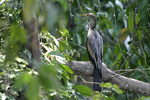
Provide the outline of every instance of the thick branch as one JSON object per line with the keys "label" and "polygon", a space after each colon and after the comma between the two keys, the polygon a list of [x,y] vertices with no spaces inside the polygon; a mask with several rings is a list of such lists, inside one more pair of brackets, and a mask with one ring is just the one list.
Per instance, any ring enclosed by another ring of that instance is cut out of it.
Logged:
{"label": "thick branch", "polygon": [[[119,86],[120,89],[127,91],[133,92],[135,93],[139,93],[146,96],[150,96],[150,84],[140,81],[139,81],[135,79],[125,77],[121,75],[117,74],[106,67],[106,66],[103,62],[102,67],[102,81],[105,82],[111,82],[113,84],[117,84],[115,85]],[[78,75],[87,76],[92,76],[93,74],[93,68],[94,68],[90,61],[86,62],[88,61],[70,61],[72,62],[68,62],[67,65],[73,70],[74,74]]]}

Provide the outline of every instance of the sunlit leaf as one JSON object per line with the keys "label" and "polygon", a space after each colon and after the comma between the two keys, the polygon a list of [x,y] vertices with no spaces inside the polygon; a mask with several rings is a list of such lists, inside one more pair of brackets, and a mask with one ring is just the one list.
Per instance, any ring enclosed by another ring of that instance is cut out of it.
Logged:
{"label": "sunlit leaf", "polygon": [[127,37],[130,31],[130,29],[128,28],[124,28],[120,31],[121,35],[119,39],[120,42],[122,43]]}
{"label": "sunlit leaf", "polygon": [[150,100],[150,97],[144,97],[143,95],[143,97],[136,99],[139,100]]}
{"label": "sunlit leaf", "polygon": [[39,100],[39,82],[37,78],[37,77],[33,78],[32,79],[30,82],[29,87],[27,94],[27,96],[28,100]]}
{"label": "sunlit leaf", "polygon": [[56,66],[52,65],[48,65],[42,64],[40,65],[36,65],[40,67],[38,70],[39,70],[39,79],[41,83],[45,88],[46,89],[54,89],[56,86],[56,72],[57,74],[56,69],[57,66],[55,65]]}
{"label": "sunlit leaf", "polygon": [[112,89],[119,94],[122,94],[122,90],[120,90],[118,86],[115,84],[114,84]]}
{"label": "sunlit leaf", "polygon": [[19,51],[22,47],[20,46],[23,45],[26,41],[26,32],[23,28],[19,27],[17,27],[15,24],[11,25],[10,31],[11,30],[10,38],[7,44],[5,49],[6,51],[5,50],[6,54],[6,57],[4,62],[6,63],[9,62],[14,61],[16,56],[17,56],[18,52],[18,49]]}
{"label": "sunlit leaf", "polygon": [[64,25],[62,30],[59,30],[62,36],[70,38],[71,37],[68,30],[65,28],[65,27]]}
{"label": "sunlit leaf", "polygon": [[16,88],[20,89],[21,88],[26,84],[30,82],[32,78],[32,76],[28,73],[27,72],[23,73],[16,81],[15,84]]}
{"label": "sunlit leaf", "polygon": [[84,85],[78,85],[74,88],[76,88],[78,92],[86,96],[92,96],[92,90],[88,87]]}
{"label": "sunlit leaf", "polygon": [[52,55],[59,56],[65,58],[65,56],[59,52],[55,51],[51,51],[48,55]]}
{"label": "sunlit leaf", "polygon": [[73,71],[70,69],[71,68],[66,65],[60,64],[65,70],[71,74],[73,74]]}
{"label": "sunlit leaf", "polygon": [[58,62],[62,64],[65,64],[66,63],[65,59],[66,60],[65,56],[59,52],[55,51],[53,51],[51,52],[47,55],[55,57]]}
{"label": "sunlit leaf", "polygon": [[130,28],[132,30],[134,26],[133,19],[132,13],[131,15],[130,13],[128,20],[128,28]]}
{"label": "sunlit leaf", "polygon": [[57,39],[49,33],[48,32],[48,36],[52,39],[53,39],[53,40],[55,43],[57,47],[59,47],[59,43]]}
{"label": "sunlit leaf", "polygon": [[19,58],[17,56],[16,61],[21,62],[25,64],[28,64],[27,61],[23,60],[25,59]]}
{"label": "sunlit leaf", "polygon": [[105,5],[108,9],[110,7],[114,8],[114,4],[110,1],[107,1],[109,2]]}
{"label": "sunlit leaf", "polygon": [[101,83],[100,85],[101,87],[110,88],[112,87],[112,84],[108,82],[106,83]]}
{"label": "sunlit leaf", "polygon": [[139,16],[138,15],[137,13],[136,18],[136,24],[138,24],[140,20]]}
{"label": "sunlit leaf", "polygon": [[121,1],[117,0],[115,0],[115,4],[121,8],[119,9],[123,9],[123,5]]}
{"label": "sunlit leaf", "polygon": [[86,6],[85,8],[88,10],[94,10],[91,8]]}
{"label": "sunlit leaf", "polygon": [[[64,10],[67,10],[68,8],[68,2],[67,1],[59,0],[58,0],[62,6]],[[71,1],[72,1],[73,0],[71,0]]]}

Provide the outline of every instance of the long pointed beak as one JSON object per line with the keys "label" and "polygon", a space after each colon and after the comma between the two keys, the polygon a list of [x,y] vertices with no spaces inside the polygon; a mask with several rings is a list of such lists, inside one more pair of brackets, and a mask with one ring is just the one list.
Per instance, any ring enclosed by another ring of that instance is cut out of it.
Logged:
{"label": "long pointed beak", "polygon": [[80,14],[80,16],[89,16],[86,14]]}

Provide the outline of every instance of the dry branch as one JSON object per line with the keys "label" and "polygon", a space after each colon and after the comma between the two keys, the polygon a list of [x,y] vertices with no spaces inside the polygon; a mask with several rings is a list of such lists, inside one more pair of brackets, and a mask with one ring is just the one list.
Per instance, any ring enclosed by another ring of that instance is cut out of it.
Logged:
{"label": "dry branch", "polygon": [[[113,84],[117,84],[115,85],[119,86],[119,88],[123,90],[132,92],[137,93],[139,93],[145,96],[150,96],[150,84],[140,81],[139,81],[135,79],[125,77],[121,75],[117,74],[106,67],[106,66],[103,62],[102,67],[102,81],[105,82],[111,82]],[[74,74],[78,75],[87,76],[93,76],[93,66],[90,61],[70,61],[72,62],[68,62],[67,65],[73,70]]]}

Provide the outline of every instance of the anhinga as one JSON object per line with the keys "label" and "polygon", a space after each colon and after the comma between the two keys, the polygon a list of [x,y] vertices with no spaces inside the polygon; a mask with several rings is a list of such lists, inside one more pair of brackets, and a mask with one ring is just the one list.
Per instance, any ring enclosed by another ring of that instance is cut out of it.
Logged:
{"label": "anhinga", "polygon": [[81,14],[81,16],[87,16],[91,17],[93,21],[89,24],[89,28],[87,36],[87,41],[86,45],[88,54],[90,60],[94,66],[94,69],[93,74],[94,78],[93,82],[95,82],[94,87],[93,85],[94,91],[98,91],[101,92],[102,88],[101,90],[100,84],[95,84],[97,83],[101,83],[102,74],[101,69],[102,64],[103,48],[103,40],[101,36],[99,34],[95,29],[97,21],[95,15],[92,13],[89,13],[85,14]]}

